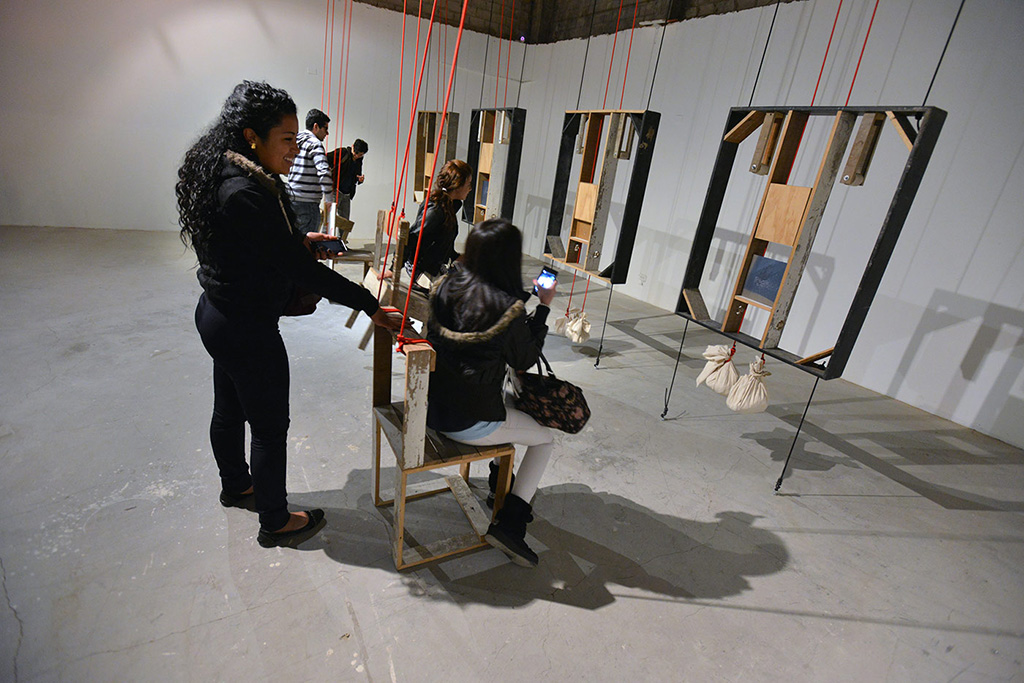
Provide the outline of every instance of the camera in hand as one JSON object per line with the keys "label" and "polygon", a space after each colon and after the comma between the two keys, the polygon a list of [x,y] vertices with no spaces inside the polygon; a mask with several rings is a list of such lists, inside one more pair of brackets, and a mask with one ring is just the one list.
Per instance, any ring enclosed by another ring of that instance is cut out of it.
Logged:
{"label": "camera in hand", "polygon": [[533,289],[533,294],[537,294],[538,288],[539,287],[546,289],[554,288],[557,278],[557,271],[554,270],[544,265],[541,272],[536,279],[537,283]]}

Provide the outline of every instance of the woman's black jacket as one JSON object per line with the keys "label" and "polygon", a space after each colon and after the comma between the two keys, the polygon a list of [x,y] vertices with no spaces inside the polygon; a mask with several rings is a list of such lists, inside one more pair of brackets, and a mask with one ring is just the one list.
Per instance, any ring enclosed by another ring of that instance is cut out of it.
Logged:
{"label": "woman's black jacket", "polygon": [[210,302],[227,317],[275,320],[281,315],[297,285],[333,301],[372,314],[380,308],[373,294],[318,262],[304,244],[304,236],[293,232],[294,217],[287,199],[278,182],[255,164],[241,155],[228,151],[220,171],[221,181],[217,194],[217,211],[214,227],[207,247],[199,256],[198,278]]}
{"label": "woman's black jacket", "polygon": [[405,249],[403,263],[413,262],[421,228],[423,233],[416,270],[417,273],[425,273],[433,277],[440,275],[444,265],[457,258],[459,254],[454,247],[458,232],[458,224],[457,215],[463,203],[458,200],[451,200],[453,214],[449,214],[445,208],[432,202],[428,205],[425,221],[423,217],[423,203],[419,207],[416,219],[411,228],[408,242]]}
{"label": "woman's black jacket", "polygon": [[523,300],[501,292],[492,292],[505,306],[497,320],[482,330],[456,330],[441,323],[455,319],[451,310],[452,277],[445,277],[433,286],[431,297],[431,318],[428,322],[427,338],[437,353],[436,364],[429,383],[427,423],[433,429],[450,432],[461,431],[480,421],[502,421],[506,419],[503,392],[506,365],[518,370],[525,370],[537,363],[547,331],[546,320],[549,310],[547,306],[538,306],[534,314],[527,316]]}

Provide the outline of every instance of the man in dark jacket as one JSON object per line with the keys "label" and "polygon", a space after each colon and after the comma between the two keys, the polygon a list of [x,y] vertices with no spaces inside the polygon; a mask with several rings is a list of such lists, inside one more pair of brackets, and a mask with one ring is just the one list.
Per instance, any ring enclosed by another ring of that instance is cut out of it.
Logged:
{"label": "man in dark jacket", "polygon": [[337,184],[337,215],[350,220],[351,199],[355,196],[357,185],[363,183],[365,178],[362,172],[362,159],[368,151],[368,144],[363,139],[356,139],[351,147],[339,147],[328,155],[328,163],[334,180]]}

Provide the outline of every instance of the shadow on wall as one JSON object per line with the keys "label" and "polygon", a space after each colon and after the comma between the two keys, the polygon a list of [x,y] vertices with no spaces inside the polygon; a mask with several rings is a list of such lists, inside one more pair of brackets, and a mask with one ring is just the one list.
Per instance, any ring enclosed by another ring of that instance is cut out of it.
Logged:
{"label": "shadow on wall", "polygon": [[[971,382],[977,379],[981,368],[991,353],[998,351],[1008,351],[1008,356],[991,389],[977,412],[976,420],[984,425],[988,432],[995,435],[1020,433],[1020,419],[1024,412],[1024,402],[1009,393],[1024,373],[1024,311],[1018,310],[948,291],[935,290],[913,334],[906,345],[906,349],[886,391],[888,395],[895,397],[911,370],[917,353],[929,335],[976,320],[979,326],[972,341],[960,363],[960,381],[951,383],[937,406],[946,414],[954,414]],[[1016,332],[1016,338],[1008,345],[997,346],[1000,337],[1007,329]]]}
{"label": "shadow on wall", "polygon": [[[732,510],[716,514],[716,521],[702,522],[664,515],[615,494],[595,492],[582,484],[567,484],[540,489],[534,501],[535,522],[530,525],[528,538],[540,557],[540,566],[528,572],[512,564],[494,550],[486,550],[427,566],[444,590],[430,590],[414,572],[405,574],[409,588],[434,599],[510,607],[543,600],[595,610],[616,601],[613,584],[675,598],[708,599],[738,595],[751,588],[748,577],[777,573],[788,564],[789,554],[778,535],[755,527],[756,516]],[[333,506],[343,499],[350,500],[370,487],[370,470],[353,470],[343,490],[292,496],[298,505],[315,504],[327,509],[329,523],[320,540],[313,540],[302,549],[321,549],[338,563],[377,567],[393,571],[388,531],[381,513],[374,509],[368,492],[358,496],[357,509]],[[451,496],[442,496],[418,501],[407,509],[407,530],[413,534],[424,527],[437,527],[437,515],[455,518],[463,526],[467,525],[460,512],[438,507]],[[436,506],[429,516],[413,511]]]}

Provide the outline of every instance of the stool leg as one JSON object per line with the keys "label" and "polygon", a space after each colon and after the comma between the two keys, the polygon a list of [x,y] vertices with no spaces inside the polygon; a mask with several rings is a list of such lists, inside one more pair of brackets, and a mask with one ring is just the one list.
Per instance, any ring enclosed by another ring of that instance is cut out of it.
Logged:
{"label": "stool leg", "polygon": [[395,496],[395,560],[397,569],[402,569],[404,565],[403,553],[404,547],[404,520],[406,500],[407,475],[399,466],[398,471],[398,479]]}
{"label": "stool leg", "polygon": [[373,499],[375,506],[381,506],[383,502],[380,496],[380,471],[381,449],[381,427],[376,417],[373,417],[374,422],[372,434],[371,474]]}

